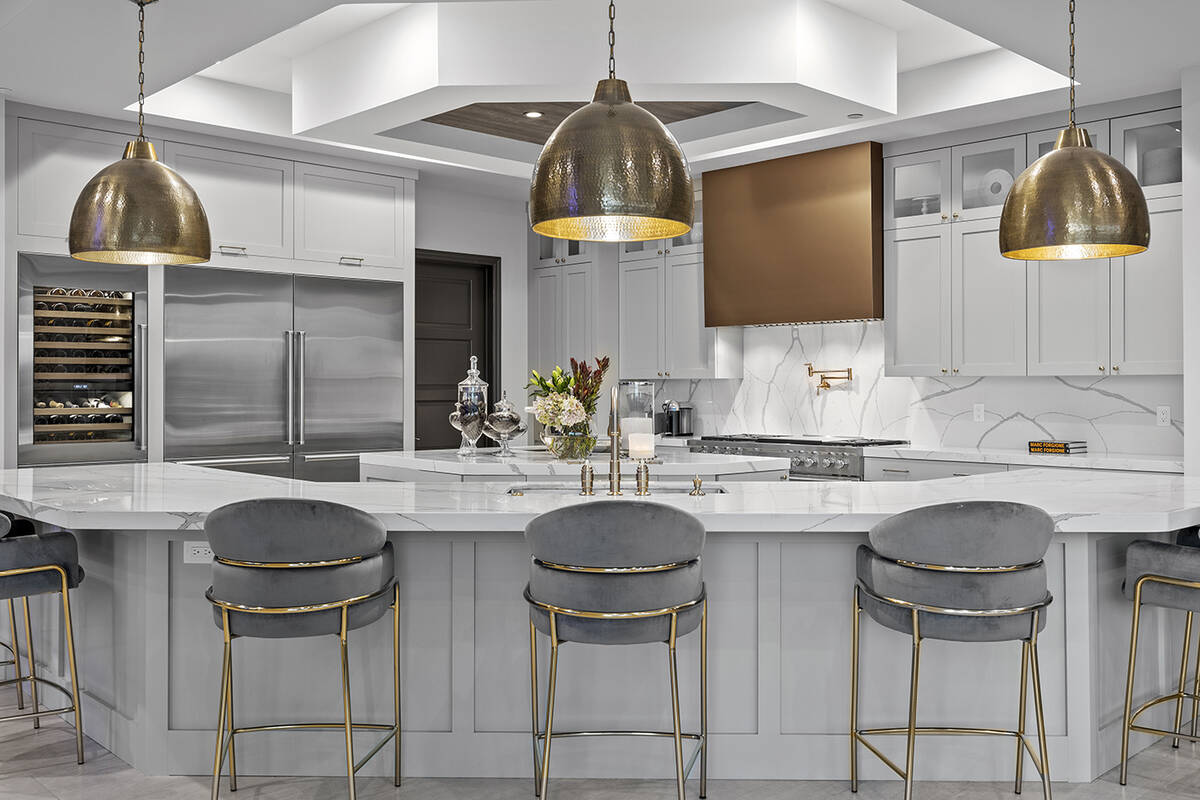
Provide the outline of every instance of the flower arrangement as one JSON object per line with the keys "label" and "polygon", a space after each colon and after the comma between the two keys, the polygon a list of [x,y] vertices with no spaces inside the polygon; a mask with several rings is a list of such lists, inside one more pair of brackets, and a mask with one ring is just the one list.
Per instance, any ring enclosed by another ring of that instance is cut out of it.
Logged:
{"label": "flower arrangement", "polygon": [[557,365],[549,376],[543,376],[533,369],[527,388],[532,399],[535,417],[546,429],[542,437],[550,451],[562,459],[586,458],[595,447],[596,439],[591,430],[591,419],[595,414],[604,378],[611,364],[608,356],[595,359],[595,368],[585,361],[581,362],[571,357],[569,373]]}

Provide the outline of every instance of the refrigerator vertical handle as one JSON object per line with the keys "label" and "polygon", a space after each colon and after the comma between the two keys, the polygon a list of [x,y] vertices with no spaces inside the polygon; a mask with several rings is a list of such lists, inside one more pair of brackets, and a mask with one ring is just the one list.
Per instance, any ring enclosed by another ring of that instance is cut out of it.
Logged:
{"label": "refrigerator vertical handle", "polygon": [[286,406],[286,432],[285,443],[289,445],[295,445],[295,390],[296,386],[295,375],[295,330],[284,330],[283,335],[285,346],[285,367],[286,371],[285,380]]}
{"label": "refrigerator vertical handle", "polygon": [[297,445],[305,445],[305,369],[306,331],[302,330],[296,332],[297,342],[296,355],[297,383],[298,387],[296,408],[297,428]]}
{"label": "refrigerator vertical handle", "polygon": [[135,445],[138,450],[143,452],[147,450],[148,384],[148,376],[146,371],[148,338],[148,323],[137,323],[135,333],[135,376],[137,380],[137,405],[135,412],[137,422],[137,440]]}

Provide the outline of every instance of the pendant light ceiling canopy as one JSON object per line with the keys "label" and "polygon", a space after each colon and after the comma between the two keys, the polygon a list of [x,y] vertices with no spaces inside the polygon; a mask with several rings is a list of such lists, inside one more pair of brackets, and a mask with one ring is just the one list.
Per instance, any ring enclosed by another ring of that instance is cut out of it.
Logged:
{"label": "pendant light ceiling canopy", "polygon": [[1087,131],[1075,124],[1075,0],[1069,0],[1070,72],[1070,103],[1069,126],[1059,133],[1054,149],[1034,162],[1014,182],[1006,198],[1001,215],[999,241],[1003,257],[1026,260],[1069,260],[1107,258],[1136,254],[1149,248],[1150,222],[1145,196],[1135,176],[1116,158],[1093,148]]}
{"label": "pendant light ceiling canopy", "polygon": [[626,82],[615,77],[614,35],[615,6],[609,2],[609,78],[599,81],[592,102],[568,116],[549,137],[535,165],[531,184],[529,211],[532,231],[551,238],[593,241],[643,241],[681,236],[691,229],[694,215],[692,179],[684,156],[675,138],[655,116],[633,103]]}
{"label": "pendant light ceiling canopy", "polygon": [[124,264],[187,264],[208,261],[211,253],[211,237],[206,213],[195,191],[179,174],[158,161],[154,146],[144,136],[144,6],[157,0],[130,0],[139,6],[138,138],[127,144],[122,158],[106,167],[91,179],[79,195],[71,216],[68,241],[71,256],[82,261]]}

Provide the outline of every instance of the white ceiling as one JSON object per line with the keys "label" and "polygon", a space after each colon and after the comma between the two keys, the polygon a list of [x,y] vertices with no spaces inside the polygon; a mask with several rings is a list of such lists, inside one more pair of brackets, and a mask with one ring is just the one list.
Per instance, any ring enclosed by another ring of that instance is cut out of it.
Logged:
{"label": "white ceiling", "polygon": [[[147,8],[147,115],[163,124],[309,149],[350,151],[361,157],[518,189],[528,181],[529,150],[446,135],[416,123],[432,114],[482,100],[568,100],[588,97],[607,57],[603,0],[474,0],[462,3],[319,0],[160,0]],[[885,141],[1047,112],[1062,107],[1065,65],[1066,0],[653,0],[621,0],[617,5],[618,66],[637,99],[749,101],[777,106],[796,115],[779,121],[750,120],[685,142],[685,152],[700,170],[868,138]],[[127,0],[0,0],[0,87],[11,87],[14,100],[128,120],[135,95],[136,8]],[[1090,0],[1078,8],[1080,103],[1091,104],[1178,88],[1180,69],[1200,60],[1193,52],[1194,31],[1200,28],[1200,3],[1195,0]]]}

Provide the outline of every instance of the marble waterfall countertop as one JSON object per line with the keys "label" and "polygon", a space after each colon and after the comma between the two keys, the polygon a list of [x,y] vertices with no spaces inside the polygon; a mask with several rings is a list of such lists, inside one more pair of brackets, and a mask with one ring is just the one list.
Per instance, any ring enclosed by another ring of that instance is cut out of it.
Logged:
{"label": "marble waterfall countertop", "polygon": [[[581,498],[572,490],[526,492],[525,496],[509,496],[507,482],[421,484],[413,483],[316,483],[168,463],[74,467],[49,467],[0,470],[0,509],[73,530],[200,530],[208,512],[228,502],[263,497],[299,497],[328,500],[356,506],[376,515],[391,531],[468,532],[520,531],[536,514],[580,502],[607,502],[601,488],[595,497]],[[662,492],[648,498],[695,512],[712,532],[862,532],[887,516],[919,506],[956,500],[989,499],[1029,502],[1050,512],[1062,532],[1162,532],[1200,523],[1200,477],[1079,470],[1030,469],[918,482],[731,482],[723,485],[727,493],[711,492],[702,498]]]}
{"label": "marble waterfall countertop", "polygon": [[928,449],[912,446],[881,446],[865,448],[864,453],[866,457],[905,459],[928,461],[950,461],[1035,466],[1173,473],[1182,474],[1184,470],[1183,455],[1163,456],[1143,454],[1102,453],[1077,455],[1032,454],[1026,450],[1010,449],[942,448]]}
{"label": "marble waterfall countertop", "polygon": [[[474,456],[459,457],[454,450],[395,451],[364,453],[360,456],[360,465],[376,468],[390,468],[459,475],[495,476],[499,479],[526,477],[562,477],[578,479],[581,465],[558,460],[542,447],[516,447],[514,457],[499,458],[486,449]],[[679,479],[695,476],[787,471],[790,465],[788,458],[698,453],[692,453],[686,449],[660,447],[656,449],[656,462],[650,466],[653,481],[664,477]],[[594,452],[590,459],[600,481],[602,471],[607,474],[608,452]],[[628,481],[635,467],[624,461],[622,467]]]}

